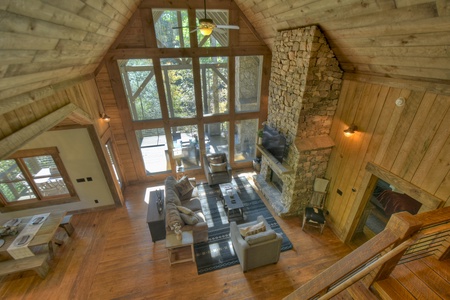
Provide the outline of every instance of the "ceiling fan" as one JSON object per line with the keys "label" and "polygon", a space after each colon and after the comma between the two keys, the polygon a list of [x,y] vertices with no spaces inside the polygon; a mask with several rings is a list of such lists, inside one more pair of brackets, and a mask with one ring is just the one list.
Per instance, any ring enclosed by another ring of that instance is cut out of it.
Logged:
{"label": "ceiling fan", "polygon": [[[202,34],[206,36],[211,35],[215,28],[216,29],[231,29],[238,30],[240,26],[234,25],[216,25],[212,19],[207,18],[206,9],[206,0],[204,0],[204,18],[200,19],[199,20],[199,26],[191,32],[197,31],[197,30],[201,32]],[[187,27],[173,27],[173,29],[185,28]]]}

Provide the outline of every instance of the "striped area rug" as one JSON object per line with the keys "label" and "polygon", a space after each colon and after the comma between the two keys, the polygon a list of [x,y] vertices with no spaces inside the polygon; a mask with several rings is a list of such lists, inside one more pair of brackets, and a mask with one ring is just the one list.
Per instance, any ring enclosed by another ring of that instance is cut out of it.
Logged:
{"label": "striped area rug", "polygon": [[[200,243],[194,245],[198,274],[202,274],[235,265],[240,264],[233,248],[229,233],[229,224],[226,213],[221,202],[221,193],[218,185],[210,187],[208,184],[198,185],[199,197],[202,203],[202,208],[208,223],[208,242]],[[292,250],[292,244],[282,230],[272,215],[246,178],[243,176],[233,178],[233,184],[238,187],[240,197],[244,205],[244,220],[237,223],[243,223],[256,220],[257,216],[263,215],[274,231],[281,234],[283,238],[281,251]]]}

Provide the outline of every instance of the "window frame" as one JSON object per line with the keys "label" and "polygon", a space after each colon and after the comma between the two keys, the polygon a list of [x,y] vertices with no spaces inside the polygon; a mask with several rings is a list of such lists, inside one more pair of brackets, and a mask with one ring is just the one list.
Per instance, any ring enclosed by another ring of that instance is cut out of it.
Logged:
{"label": "window frame", "polygon": [[[4,212],[18,210],[41,207],[72,202],[80,201],[77,195],[73,184],[60,156],[57,147],[49,147],[45,148],[19,150],[5,159],[14,159],[22,174],[25,180],[33,191],[36,197],[33,199],[8,202],[1,192],[0,195],[0,212]],[[44,155],[51,156],[56,166],[69,194],[58,195],[54,196],[43,196],[39,188],[36,184],[32,174],[26,166],[24,159],[39,156],[46,156]]]}

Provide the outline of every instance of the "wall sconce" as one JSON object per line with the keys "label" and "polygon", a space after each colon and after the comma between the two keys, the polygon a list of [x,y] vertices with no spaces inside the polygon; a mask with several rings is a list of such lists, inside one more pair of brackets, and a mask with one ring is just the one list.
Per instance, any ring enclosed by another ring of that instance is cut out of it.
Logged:
{"label": "wall sconce", "polygon": [[101,117],[105,122],[110,122],[111,118],[105,113],[103,113],[102,112]]}
{"label": "wall sconce", "polygon": [[344,135],[348,137],[352,136],[358,129],[356,125],[355,124],[351,124],[353,125],[350,125],[350,127],[344,130]]}

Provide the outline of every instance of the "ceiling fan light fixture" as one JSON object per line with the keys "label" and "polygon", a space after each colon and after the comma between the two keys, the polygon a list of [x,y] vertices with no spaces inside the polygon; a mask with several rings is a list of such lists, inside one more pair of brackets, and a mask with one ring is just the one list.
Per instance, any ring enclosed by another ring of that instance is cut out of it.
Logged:
{"label": "ceiling fan light fixture", "polygon": [[202,35],[207,36],[212,34],[213,28],[207,27],[202,27],[198,30],[200,31]]}
{"label": "ceiling fan light fixture", "polygon": [[211,35],[212,32],[215,26],[213,20],[211,19],[204,18],[199,20],[200,27],[199,25],[199,30],[201,33],[202,34],[206,36]]}

